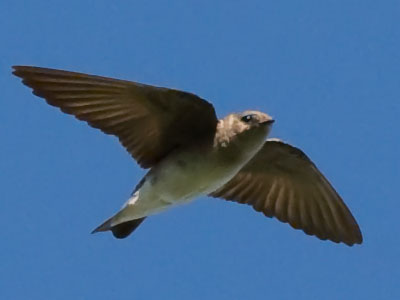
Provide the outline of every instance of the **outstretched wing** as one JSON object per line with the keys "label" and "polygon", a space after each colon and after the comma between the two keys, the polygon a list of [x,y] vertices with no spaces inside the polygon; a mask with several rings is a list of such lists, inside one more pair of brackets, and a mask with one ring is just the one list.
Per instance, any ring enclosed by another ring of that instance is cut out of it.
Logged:
{"label": "outstretched wing", "polygon": [[34,94],[45,99],[51,105],[58,107],[64,112],[86,122],[93,127],[101,129],[105,133],[117,136],[122,144],[144,169],[152,166],[174,149],[201,142],[212,143],[216,128],[217,120],[214,108],[210,103],[191,93],[170,89],[151,86],[133,82],[52,69],[26,66],[14,66],[14,75],[21,77],[24,84],[32,88]]}
{"label": "outstretched wing", "polygon": [[252,205],[255,210],[262,212],[269,217],[275,217],[297,229],[302,229],[306,234],[314,235],[323,240],[328,239],[335,242],[343,242],[349,245],[362,243],[362,235],[355,219],[338,194],[309,158],[299,149],[279,141],[271,140],[266,142],[258,154],[243,167],[233,179],[216,191],[211,194],[211,196],[246,204]]}

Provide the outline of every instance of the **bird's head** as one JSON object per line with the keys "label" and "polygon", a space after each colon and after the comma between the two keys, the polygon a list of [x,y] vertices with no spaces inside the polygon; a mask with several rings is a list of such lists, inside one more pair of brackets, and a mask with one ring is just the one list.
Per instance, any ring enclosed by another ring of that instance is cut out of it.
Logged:
{"label": "bird's head", "polygon": [[265,113],[257,111],[252,111],[248,110],[250,111],[245,111],[242,113],[237,114],[233,114],[235,119],[237,119],[233,122],[236,123],[236,126],[240,127],[242,132],[248,131],[249,130],[260,129],[268,131],[270,130],[271,126],[274,122],[274,121],[271,116]]}
{"label": "bird's head", "polygon": [[219,144],[223,145],[235,141],[240,142],[246,140],[250,144],[256,143],[257,144],[262,144],[265,140],[269,132],[274,121],[268,114],[262,112],[249,110],[241,113],[234,113],[227,116],[223,119],[219,121],[217,133],[217,137]]}
{"label": "bird's head", "polygon": [[237,113],[229,115],[225,118],[225,126],[234,132],[235,135],[239,136],[258,135],[262,135],[265,139],[268,134],[271,128],[274,121],[271,116],[265,113],[257,111],[248,110],[241,113]]}

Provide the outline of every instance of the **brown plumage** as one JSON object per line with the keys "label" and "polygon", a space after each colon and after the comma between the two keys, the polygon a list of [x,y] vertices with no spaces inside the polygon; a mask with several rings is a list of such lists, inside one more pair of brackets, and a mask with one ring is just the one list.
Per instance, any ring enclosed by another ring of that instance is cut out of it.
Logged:
{"label": "brown plumage", "polygon": [[343,242],[349,245],[362,243],[362,236],[359,228],[353,216],[341,198],[312,162],[301,150],[277,140],[271,140],[266,142],[261,150],[240,170],[236,176],[223,186],[209,195],[212,196],[250,205],[256,210],[269,217],[275,217],[281,221],[289,224],[296,229],[302,229],[306,234],[314,235],[323,240],[328,239],[335,242]]}
{"label": "brown plumage", "polygon": [[232,114],[218,121],[212,104],[191,93],[121,80],[73,72],[25,66],[15,66],[13,74],[22,78],[23,83],[32,88],[34,94],[45,99],[48,103],[106,133],[117,136],[122,144],[142,168],[152,168],[137,187],[129,200],[118,213],[96,228],[94,232],[111,230],[116,238],[125,238],[137,228],[147,216],[204,194],[249,205],[266,216],[273,217],[320,239],[346,243],[350,245],[362,243],[362,235],[354,218],[338,194],[313,163],[301,150],[277,140],[265,140],[274,120],[264,112],[248,111],[238,114]]}
{"label": "brown plumage", "polygon": [[23,79],[23,83],[32,88],[34,94],[45,99],[51,105],[58,107],[65,113],[70,114],[96,128],[100,129],[105,133],[117,136],[121,143],[138,163],[142,168],[150,168],[174,149],[196,142],[202,139],[212,141],[216,130],[217,120],[213,106],[206,101],[193,94],[176,90],[151,86],[133,82],[79,73],[43,68],[24,66],[14,66],[13,74]]}

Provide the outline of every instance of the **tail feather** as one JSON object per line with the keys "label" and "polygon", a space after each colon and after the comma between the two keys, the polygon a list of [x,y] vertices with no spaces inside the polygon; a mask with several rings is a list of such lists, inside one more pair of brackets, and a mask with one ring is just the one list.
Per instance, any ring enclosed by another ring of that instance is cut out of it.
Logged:
{"label": "tail feather", "polygon": [[102,232],[106,231],[111,230],[111,224],[112,218],[110,218],[107,220],[92,231],[91,234],[93,234],[98,232]]}
{"label": "tail feather", "polygon": [[113,217],[107,220],[91,232],[92,234],[94,233],[107,231],[111,230],[115,238],[121,239],[125,238],[131,234],[144,220],[147,217],[143,217],[143,218],[133,220],[121,223],[113,226],[111,225]]}

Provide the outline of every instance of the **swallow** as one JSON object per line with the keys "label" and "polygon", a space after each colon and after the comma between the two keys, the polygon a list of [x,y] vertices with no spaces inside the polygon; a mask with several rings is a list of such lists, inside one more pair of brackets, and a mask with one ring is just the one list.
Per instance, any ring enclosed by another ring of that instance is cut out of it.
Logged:
{"label": "swallow", "polygon": [[219,120],[212,104],[194,94],[178,90],[148,85],[134,82],[60,70],[28,66],[14,66],[13,74],[21,78],[23,83],[33,89],[33,94],[42,98],[65,113],[70,114],[107,134],[116,136],[136,162],[148,171],[121,209],[92,232],[111,231],[116,238],[126,238],[148,217],[177,205],[189,202],[200,196],[207,196],[249,205],[266,216],[275,218],[320,239],[350,245],[361,244],[363,238],[357,222],[339,195],[306,154],[299,149],[277,139],[267,139],[274,121],[272,117],[263,112],[250,110],[240,113],[233,113]]}

